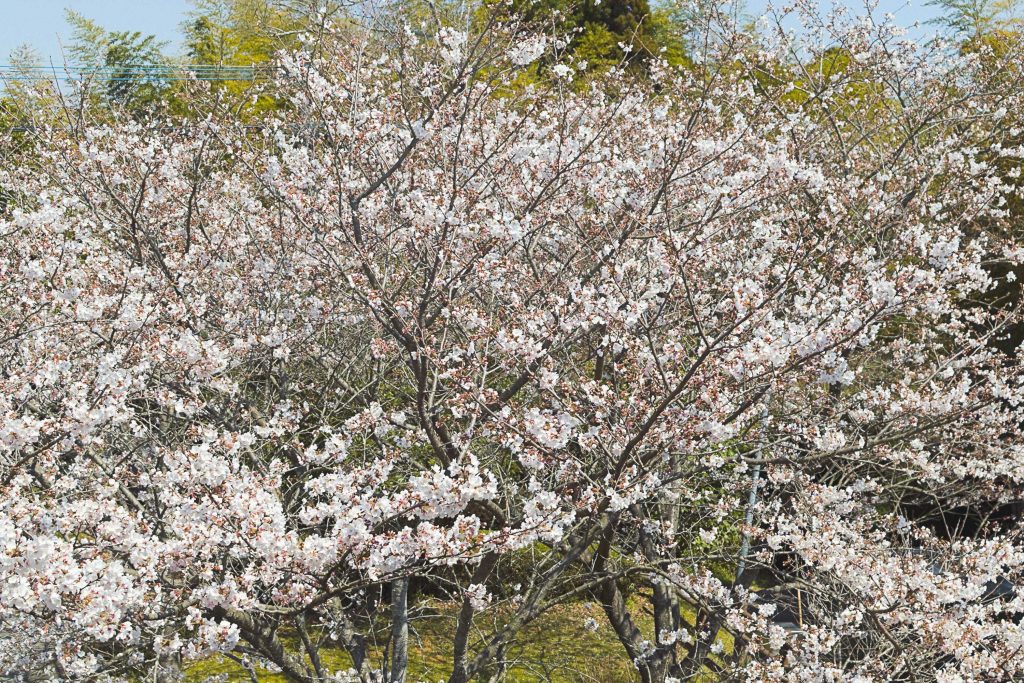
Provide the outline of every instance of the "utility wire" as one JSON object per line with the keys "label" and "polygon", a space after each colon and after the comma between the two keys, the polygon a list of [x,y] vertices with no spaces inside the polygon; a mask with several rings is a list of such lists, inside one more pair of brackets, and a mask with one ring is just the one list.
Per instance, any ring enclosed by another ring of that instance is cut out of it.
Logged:
{"label": "utility wire", "polygon": [[80,81],[121,82],[194,80],[211,81],[234,81],[257,80],[270,77],[280,70],[272,64],[243,66],[208,64],[164,65],[160,64],[127,64],[123,65],[81,66],[65,66],[61,68],[42,65],[0,65],[0,81],[14,82],[63,81]]}

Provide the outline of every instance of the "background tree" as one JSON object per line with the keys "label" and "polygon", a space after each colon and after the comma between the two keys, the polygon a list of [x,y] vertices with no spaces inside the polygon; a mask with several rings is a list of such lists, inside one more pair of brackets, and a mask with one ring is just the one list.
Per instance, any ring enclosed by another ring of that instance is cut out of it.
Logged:
{"label": "background tree", "polygon": [[628,65],[639,67],[655,56],[676,65],[687,64],[685,50],[677,26],[673,25],[669,14],[666,10],[652,8],[646,0],[587,0],[578,3],[559,0],[544,0],[539,2],[529,1],[513,3],[513,13],[529,22],[535,22],[545,30],[565,35],[569,38],[569,50],[593,70],[599,72],[615,66]]}
{"label": "background tree", "polygon": [[[214,89],[228,95],[243,115],[257,117],[262,113],[280,105],[280,101],[262,90],[260,84],[266,82],[275,68],[274,57],[279,51],[295,49],[299,43],[299,36],[308,29],[315,36],[317,22],[328,21],[338,11],[330,2],[289,5],[262,0],[193,0],[194,8],[184,26],[187,61],[204,67],[206,74],[217,77],[212,84]],[[244,78],[233,79],[234,69],[219,70],[215,67],[251,68],[243,72]]]}
{"label": "background tree", "polygon": [[925,4],[940,8],[943,14],[932,22],[950,28],[956,35],[967,38],[976,39],[988,34],[1019,24],[1021,19],[1019,15],[1021,4],[1020,0],[931,0]]}
{"label": "background tree", "polygon": [[4,89],[0,106],[3,111],[4,125],[32,125],[38,115],[52,111],[56,98],[53,83],[48,79],[57,69],[54,65],[48,69],[38,51],[26,44],[16,47],[8,56],[8,63],[11,67],[8,80],[3,83]]}
{"label": "background tree", "polygon": [[72,41],[68,51],[76,67],[86,67],[88,78],[102,85],[110,102],[140,114],[151,111],[162,103],[169,90],[168,80],[162,69],[170,64],[163,52],[167,44],[157,40],[154,35],[144,35],[137,31],[108,31],[95,22],[72,10],[66,10],[66,20],[72,28]]}

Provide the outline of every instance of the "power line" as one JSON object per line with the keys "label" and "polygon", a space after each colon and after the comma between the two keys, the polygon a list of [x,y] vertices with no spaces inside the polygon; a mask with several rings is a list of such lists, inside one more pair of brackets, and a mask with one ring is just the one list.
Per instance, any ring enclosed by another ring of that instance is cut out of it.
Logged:
{"label": "power line", "polygon": [[244,66],[209,64],[168,65],[164,64],[126,64],[122,65],[82,66],[65,66],[61,68],[43,65],[0,65],[0,80],[11,82],[67,81],[76,82],[92,81],[113,82],[199,80],[204,81],[251,81],[270,78],[279,71],[278,67],[268,64]]}

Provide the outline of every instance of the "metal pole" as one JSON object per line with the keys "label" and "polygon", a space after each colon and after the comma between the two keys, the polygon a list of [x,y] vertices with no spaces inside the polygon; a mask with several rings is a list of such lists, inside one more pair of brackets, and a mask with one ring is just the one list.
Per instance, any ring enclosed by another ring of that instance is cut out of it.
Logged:
{"label": "metal pole", "polygon": [[[733,585],[738,585],[745,569],[750,549],[750,535],[749,530],[753,524],[754,514],[754,509],[757,503],[759,482],[761,470],[760,462],[754,464],[745,517],[745,527],[742,534],[738,565]],[[764,407],[762,411],[762,433],[766,430],[768,415],[768,401],[771,393],[766,391]]]}

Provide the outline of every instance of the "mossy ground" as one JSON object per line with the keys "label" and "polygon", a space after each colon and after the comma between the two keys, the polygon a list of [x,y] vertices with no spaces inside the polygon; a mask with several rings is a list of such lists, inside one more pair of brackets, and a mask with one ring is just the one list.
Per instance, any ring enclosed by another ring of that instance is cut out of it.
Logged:
{"label": "mossy ground", "polygon": [[[509,666],[504,679],[505,683],[631,683],[638,680],[636,672],[611,628],[607,624],[598,605],[583,603],[575,603],[554,608],[533,622],[506,653]],[[456,605],[436,603],[427,605],[426,616],[416,617],[411,621],[409,683],[434,683],[447,680],[450,668]],[[214,676],[231,683],[251,683],[250,675],[237,663],[220,655],[191,664],[187,669],[186,681],[200,683]],[[331,646],[320,650],[324,667],[333,671],[349,669],[352,661],[341,647]],[[638,602],[632,611],[639,616],[638,624],[647,637],[653,637],[653,623],[644,605]],[[259,683],[286,683],[284,676],[257,668],[256,675]],[[479,623],[477,637],[483,640],[497,623]],[[384,640],[378,646],[371,648],[372,662],[379,663]],[[732,638],[724,633],[721,640],[727,652],[732,650]],[[692,610],[684,610],[684,618],[692,624],[695,616]],[[586,625],[591,617],[597,624],[596,630],[589,630]],[[298,642],[289,642],[290,646],[298,647]]]}

